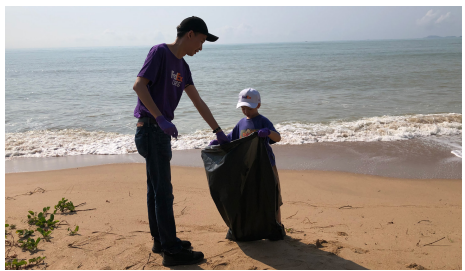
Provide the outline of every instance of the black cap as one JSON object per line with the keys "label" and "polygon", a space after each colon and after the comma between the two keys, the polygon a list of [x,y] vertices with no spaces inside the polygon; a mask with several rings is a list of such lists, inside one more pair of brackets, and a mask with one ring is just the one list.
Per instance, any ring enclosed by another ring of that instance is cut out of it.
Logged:
{"label": "black cap", "polygon": [[212,42],[217,41],[218,37],[209,33],[208,34],[208,29],[206,24],[201,18],[194,16],[187,18],[183,20],[179,26],[177,28],[178,33],[181,32],[187,32],[191,30],[204,34],[207,36],[206,40]]}

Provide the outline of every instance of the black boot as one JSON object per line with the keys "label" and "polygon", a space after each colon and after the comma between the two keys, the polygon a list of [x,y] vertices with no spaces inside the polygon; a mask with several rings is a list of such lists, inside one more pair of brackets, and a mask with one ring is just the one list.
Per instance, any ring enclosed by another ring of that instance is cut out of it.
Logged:
{"label": "black boot", "polygon": [[229,229],[226,235],[225,239],[230,239],[228,240],[234,241],[234,239],[231,229]]}
{"label": "black boot", "polygon": [[[160,253],[162,252],[161,243],[157,241],[154,238],[154,243],[152,248],[152,252],[155,253]],[[187,249],[191,247],[191,243],[189,241],[185,241],[181,240],[181,242],[182,248],[183,248]]]}
{"label": "black boot", "polygon": [[197,252],[182,248],[183,249],[179,252],[174,254],[172,254],[165,252],[163,254],[163,260],[162,264],[165,266],[188,265],[193,264],[201,262],[204,258],[204,254],[201,252]]}

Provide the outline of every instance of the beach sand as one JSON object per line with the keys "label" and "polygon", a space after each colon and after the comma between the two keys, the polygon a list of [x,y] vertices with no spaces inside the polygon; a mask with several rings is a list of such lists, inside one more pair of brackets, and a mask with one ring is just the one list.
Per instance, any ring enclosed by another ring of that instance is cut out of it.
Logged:
{"label": "beach sand", "polygon": [[[272,242],[267,240],[248,242],[233,242],[225,239],[227,229],[210,196],[204,168],[172,166],[172,178],[175,200],[174,208],[178,237],[192,242],[193,249],[204,253],[206,260],[198,265],[179,266],[172,269],[416,269],[423,267],[429,269],[462,269],[462,190],[461,179],[404,179],[352,173],[310,170],[279,170],[283,200],[282,219],[288,232],[285,240]],[[17,229],[27,228],[26,218],[29,210],[38,212],[47,206],[54,207],[63,196],[76,204],[86,203],[73,214],[57,214],[55,218],[70,225],[62,225],[52,233],[51,242],[39,242],[39,252],[32,255],[15,246],[9,253],[23,259],[46,255],[47,269],[169,269],[162,266],[162,256],[151,252],[152,241],[150,237],[146,206],[146,180],[145,165],[140,163],[114,164],[38,172],[10,173],[5,175],[5,195],[6,223],[15,224]],[[80,227],[78,235],[70,236],[66,230],[76,225]],[[41,187],[45,192],[27,193]]]}

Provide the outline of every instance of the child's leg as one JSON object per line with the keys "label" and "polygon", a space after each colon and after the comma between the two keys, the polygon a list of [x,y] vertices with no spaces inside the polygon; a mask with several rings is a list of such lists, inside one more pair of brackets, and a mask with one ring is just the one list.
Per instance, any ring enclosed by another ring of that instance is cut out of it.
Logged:
{"label": "child's leg", "polygon": [[273,170],[276,177],[277,183],[277,204],[276,219],[278,223],[282,224],[281,219],[280,205],[281,206],[283,204],[282,199],[280,185],[279,177],[278,173],[277,168],[276,166],[272,166]]}

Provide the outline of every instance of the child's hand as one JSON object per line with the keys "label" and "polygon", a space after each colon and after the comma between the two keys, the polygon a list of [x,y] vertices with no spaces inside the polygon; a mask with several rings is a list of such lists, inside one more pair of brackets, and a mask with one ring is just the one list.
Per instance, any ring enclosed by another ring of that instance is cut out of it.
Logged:
{"label": "child's hand", "polygon": [[262,128],[264,129],[260,129],[258,132],[258,136],[261,137],[266,137],[270,135],[271,131],[267,128]]}
{"label": "child's hand", "polygon": [[213,140],[209,143],[209,147],[211,145],[218,145],[219,144],[218,140]]}

